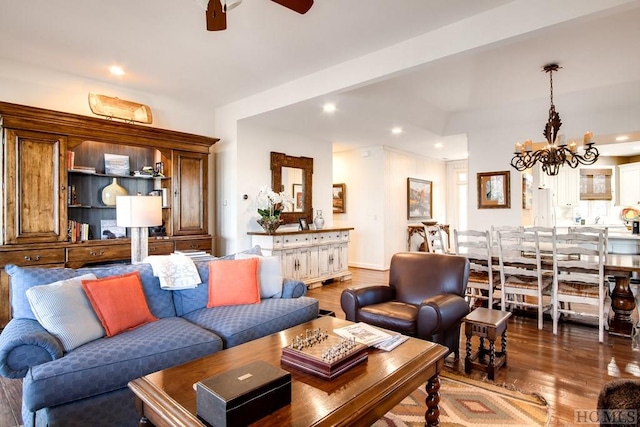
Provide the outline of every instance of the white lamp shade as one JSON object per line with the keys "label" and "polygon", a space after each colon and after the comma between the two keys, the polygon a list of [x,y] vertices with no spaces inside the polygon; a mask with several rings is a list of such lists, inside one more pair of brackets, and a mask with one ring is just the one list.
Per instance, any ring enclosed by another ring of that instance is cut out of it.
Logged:
{"label": "white lamp shade", "polygon": [[117,226],[130,227],[149,227],[162,225],[162,197],[158,196],[118,196],[116,199],[116,218]]}

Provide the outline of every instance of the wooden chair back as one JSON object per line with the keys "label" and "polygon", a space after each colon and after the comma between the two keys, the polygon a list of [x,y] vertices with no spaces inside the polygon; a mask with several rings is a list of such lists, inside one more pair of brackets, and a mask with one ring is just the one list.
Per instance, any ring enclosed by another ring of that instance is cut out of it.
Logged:
{"label": "wooden chair back", "polygon": [[[470,262],[470,270],[469,283],[467,289],[467,295],[471,304],[477,299],[488,299],[488,308],[493,307],[493,295],[495,284],[495,276],[496,270],[493,264],[493,254],[491,242],[491,235],[489,231],[469,230],[460,230],[454,229],[454,248],[456,254],[467,257]],[[484,297],[478,290],[485,290],[488,294]]]}

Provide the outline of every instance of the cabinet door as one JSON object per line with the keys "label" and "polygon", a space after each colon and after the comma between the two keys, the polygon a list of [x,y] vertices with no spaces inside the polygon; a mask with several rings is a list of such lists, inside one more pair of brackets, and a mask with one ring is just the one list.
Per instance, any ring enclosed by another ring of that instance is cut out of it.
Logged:
{"label": "cabinet door", "polygon": [[567,167],[563,167],[557,176],[556,185],[557,201],[556,199],[557,206],[577,206],[579,203],[580,178],[579,169],[575,169]]}
{"label": "cabinet door", "polygon": [[300,280],[306,280],[312,278],[311,273],[311,248],[301,248],[297,250],[297,278]]}
{"label": "cabinet door", "polygon": [[172,178],[173,202],[172,206],[173,226],[173,235],[207,234],[207,178],[208,174],[207,155],[203,154],[173,151],[173,173]]}
{"label": "cabinet door", "polygon": [[5,193],[6,207],[5,244],[55,242],[65,241],[67,237],[66,189],[67,185],[66,162],[66,154],[67,142],[65,137],[57,135],[19,130],[5,129],[5,170],[6,174]]}
{"label": "cabinet door", "polygon": [[619,202],[620,206],[632,206],[640,203],[640,163],[634,163],[632,164],[619,165],[618,170]]}
{"label": "cabinet door", "polygon": [[333,255],[333,245],[321,245],[318,249],[318,276],[321,277],[326,276],[332,273],[331,258]]}
{"label": "cabinet door", "polygon": [[334,272],[343,272],[348,270],[348,243],[341,243],[335,247],[333,266],[334,264]]}
{"label": "cabinet door", "polygon": [[297,251],[290,249],[291,250],[286,250],[281,253],[281,263],[282,267],[283,275],[286,278],[298,279],[299,277],[297,268],[298,264],[297,259]]}

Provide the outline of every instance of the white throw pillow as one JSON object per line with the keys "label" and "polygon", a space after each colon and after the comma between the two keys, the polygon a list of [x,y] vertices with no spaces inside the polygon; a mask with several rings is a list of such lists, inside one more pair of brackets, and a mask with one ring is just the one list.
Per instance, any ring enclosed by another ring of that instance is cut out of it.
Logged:
{"label": "white throw pillow", "polygon": [[281,297],[283,276],[279,257],[275,256],[262,256],[239,253],[235,255],[237,259],[259,258],[258,277],[261,299],[276,297]]}
{"label": "white throw pillow", "polygon": [[60,340],[65,351],[70,351],[79,346],[104,336],[105,332],[88,299],[82,287],[81,280],[95,280],[96,276],[91,273],[45,285],[31,287],[25,292],[32,310],[39,323],[50,333]]}

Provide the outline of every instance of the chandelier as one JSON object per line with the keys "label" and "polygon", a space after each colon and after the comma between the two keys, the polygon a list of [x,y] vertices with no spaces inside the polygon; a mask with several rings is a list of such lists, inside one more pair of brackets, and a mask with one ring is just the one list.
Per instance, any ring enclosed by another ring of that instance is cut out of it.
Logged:
{"label": "chandelier", "polygon": [[550,176],[557,175],[562,165],[568,165],[572,168],[576,168],[579,164],[590,165],[596,162],[599,156],[598,150],[594,146],[593,136],[591,132],[585,133],[583,143],[584,153],[579,155],[576,141],[567,145],[563,136],[558,133],[562,123],[559,115],[556,111],[553,101],[553,85],[552,72],[560,70],[558,64],[552,63],[543,67],[543,71],[549,73],[550,83],[550,103],[549,116],[543,134],[548,143],[544,148],[533,151],[532,140],[528,140],[523,144],[516,142],[514,156],[511,161],[511,165],[520,172],[532,167],[539,162],[543,171]]}

